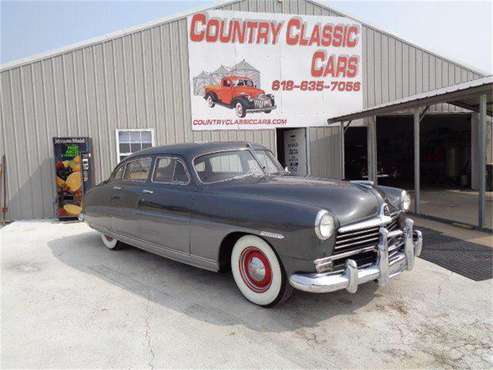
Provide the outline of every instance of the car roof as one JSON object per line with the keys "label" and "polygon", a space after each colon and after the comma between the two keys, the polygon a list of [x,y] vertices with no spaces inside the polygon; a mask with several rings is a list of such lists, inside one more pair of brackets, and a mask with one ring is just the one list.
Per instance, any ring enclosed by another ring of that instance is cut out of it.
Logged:
{"label": "car roof", "polygon": [[250,80],[252,79],[246,76],[230,75],[232,76],[228,76],[224,77],[224,79],[237,80]]}
{"label": "car roof", "polygon": [[268,150],[265,146],[259,144],[239,141],[237,142],[219,142],[197,143],[188,143],[169,145],[157,146],[139,151],[127,157],[125,161],[129,160],[136,157],[144,155],[178,155],[191,160],[193,158],[205,154],[218,151],[228,150],[243,149],[248,148],[249,144],[254,150]]}

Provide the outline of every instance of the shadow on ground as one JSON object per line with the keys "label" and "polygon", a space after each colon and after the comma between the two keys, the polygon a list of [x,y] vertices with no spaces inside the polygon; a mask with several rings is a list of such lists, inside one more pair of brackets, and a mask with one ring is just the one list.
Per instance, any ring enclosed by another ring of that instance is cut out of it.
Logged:
{"label": "shadow on ground", "polygon": [[289,302],[271,309],[264,309],[250,303],[243,298],[237,288],[230,273],[214,273],[186,265],[130,247],[115,252],[104,248],[96,232],[86,232],[81,234],[50,241],[48,245],[54,256],[67,265],[88,274],[93,275],[109,283],[146,298],[166,307],[190,316],[195,319],[220,325],[242,325],[257,331],[279,332],[296,330],[300,328],[315,327],[321,321],[337,315],[350,315],[356,310],[368,304],[380,294],[376,292],[377,284],[369,283],[361,286],[357,294],[351,294],[345,291],[319,295],[295,291]]}

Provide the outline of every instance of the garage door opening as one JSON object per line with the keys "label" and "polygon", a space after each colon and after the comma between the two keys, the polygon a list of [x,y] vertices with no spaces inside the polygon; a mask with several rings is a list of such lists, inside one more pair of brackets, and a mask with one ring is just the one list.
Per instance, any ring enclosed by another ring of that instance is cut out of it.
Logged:
{"label": "garage door opening", "polygon": [[[435,115],[431,114],[424,117],[420,127],[421,186],[423,190],[454,189],[470,189],[471,183],[471,136],[470,115],[463,114],[453,115]],[[413,120],[413,116],[386,116],[377,118],[378,176],[380,184],[408,189],[413,189],[414,178],[413,161],[414,152],[413,145]]]}
{"label": "garage door opening", "polygon": [[344,153],[345,175],[345,180],[355,180],[368,179],[367,170],[367,127],[348,127],[345,132],[344,137]]}

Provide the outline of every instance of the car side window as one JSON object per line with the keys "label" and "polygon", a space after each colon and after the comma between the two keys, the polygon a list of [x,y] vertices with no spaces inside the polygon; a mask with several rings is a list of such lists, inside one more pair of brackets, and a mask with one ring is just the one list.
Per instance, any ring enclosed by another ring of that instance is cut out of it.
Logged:
{"label": "car side window", "polygon": [[239,155],[236,153],[232,153],[230,154],[225,154],[220,156],[212,157],[210,159],[211,170],[214,172],[219,172],[242,173],[242,164]]}
{"label": "car side window", "polygon": [[151,165],[152,159],[147,157],[148,158],[141,158],[130,161],[127,163],[123,178],[126,180],[143,182],[147,180]]}
{"label": "car side window", "polygon": [[152,182],[175,184],[187,184],[189,180],[188,174],[186,170],[185,165],[180,159],[172,157],[158,157],[156,161],[154,173]]}

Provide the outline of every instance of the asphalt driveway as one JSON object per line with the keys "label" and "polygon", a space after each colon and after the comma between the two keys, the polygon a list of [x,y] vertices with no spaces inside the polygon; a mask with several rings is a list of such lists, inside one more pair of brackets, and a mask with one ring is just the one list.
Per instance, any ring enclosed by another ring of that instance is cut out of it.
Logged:
{"label": "asphalt driveway", "polygon": [[64,224],[48,221],[15,222],[0,230],[1,260],[1,368],[34,368],[97,368],[219,367],[362,368],[430,367],[453,368],[491,368],[493,364],[493,280],[474,281],[421,259],[417,263],[414,271],[405,273],[382,290],[373,282],[362,286],[356,295],[343,292],[321,295],[298,292],[284,305],[273,309],[262,309],[247,302],[237,290],[230,274],[216,274],[180,264],[133,248],[111,251],[104,249],[96,233],[81,223]]}

